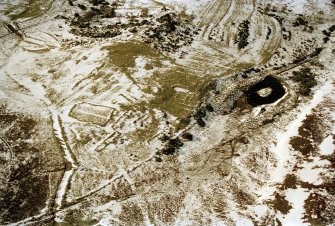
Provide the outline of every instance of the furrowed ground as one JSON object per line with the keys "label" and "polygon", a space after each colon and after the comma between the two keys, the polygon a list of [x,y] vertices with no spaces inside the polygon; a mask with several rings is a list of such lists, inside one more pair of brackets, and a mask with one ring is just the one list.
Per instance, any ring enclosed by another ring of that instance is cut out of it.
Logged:
{"label": "furrowed ground", "polygon": [[332,1],[313,1],[203,0],[197,1],[155,0],[61,0],[51,1],[22,0],[0,2],[0,99],[0,161],[1,167],[0,210],[0,224],[27,225],[234,225],[329,225],[335,223],[334,208],[334,107],[335,7]]}

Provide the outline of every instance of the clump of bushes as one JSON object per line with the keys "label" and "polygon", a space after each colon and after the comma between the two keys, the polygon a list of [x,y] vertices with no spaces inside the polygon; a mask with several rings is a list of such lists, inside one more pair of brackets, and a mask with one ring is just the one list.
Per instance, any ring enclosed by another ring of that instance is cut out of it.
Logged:
{"label": "clump of bushes", "polygon": [[310,54],[302,54],[297,56],[296,59],[293,60],[293,63],[296,64],[301,63],[301,62],[311,58],[316,57],[322,52],[323,48],[318,47],[318,48],[315,49],[314,52],[313,52]]}
{"label": "clump of bushes", "polygon": [[323,30],[322,33],[323,33],[325,37],[323,39],[325,44],[326,43],[330,40],[330,37],[333,31],[334,33],[335,29],[335,24],[331,26],[328,30],[327,32],[327,30]]}
{"label": "clump of bushes", "polygon": [[236,42],[238,44],[238,48],[241,49],[245,48],[249,43],[248,40],[249,35],[249,31],[250,21],[248,20],[244,20],[239,26],[238,31],[239,29],[238,36]]}
{"label": "clump of bushes", "polygon": [[167,155],[172,155],[176,153],[176,151],[184,145],[182,141],[178,138],[172,139],[168,137],[167,139],[168,139],[165,146],[161,151],[162,154]]}
{"label": "clump of bushes", "polygon": [[206,108],[204,107],[202,107],[198,109],[193,116],[197,123],[200,127],[205,127],[206,125],[206,124],[203,119],[205,116],[206,118],[207,113],[206,115]]}
{"label": "clump of bushes", "polygon": [[298,26],[302,26],[300,25],[304,26],[307,26],[308,25],[308,21],[303,18],[304,17],[299,16],[293,24],[293,26],[297,27]]}
{"label": "clump of bushes", "polygon": [[155,48],[165,52],[174,52],[178,49],[185,45],[189,45],[193,41],[195,33],[194,29],[196,28],[190,25],[177,15],[174,13],[166,13],[166,14],[156,19],[157,24],[152,26],[154,27],[150,27],[144,32],[145,38],[145,43],[154,43],[151,45]]}
{"label": "clump of bushes", "polygon": [[309,26],[309,22],[303,17],[304,16],[300,14],[293,23],[293,26],[296,27],[302,26],[304,27],[304,31],[312,32],[314,30],[313,26]]}
{"label": "clump of bushes", "polygon": [[299,95],[306,96],[310,95],[311,91],[311,87],[312,88],[317,85],[317,82],[315,78],[315,75],[312,73],[310,68],[303,68],[299,71],[294,71],[293,74],[293,80],[300,83]]}
{"label": "clump of bushes", "polygon": [[268,13],[267,15],[276,19],[280,25],[282,28],[283,26],[284,18],[278,15],[272,13]]}
{"label": "clump of bushes", "polygon": [[269,39],[272,32],[271,28],[268,28],[266,39],[267,41]]}

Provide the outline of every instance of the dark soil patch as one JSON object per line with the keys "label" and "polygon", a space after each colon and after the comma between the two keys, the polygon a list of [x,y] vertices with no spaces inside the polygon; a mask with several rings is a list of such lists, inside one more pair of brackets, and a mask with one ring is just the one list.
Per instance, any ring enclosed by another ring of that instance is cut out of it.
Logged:
{"label": "dark soil patch", "polygon": [[292,208],[291,204],[285,199],[285,197],[277,193],[275,195],[275,199],[268,204],[270,204],[274,207],[273,208],[279,211],[284,214],[287,214]]}
{"label": "dark soil patch", "polygon": [[58,183],[58,181],[50,179],[49,174],[43,172],[61,173],[64,169],[62,155],[58,155],[60,150],[57,141],[52,134],[52,128],[49,121],[43,121],[46,119],[25,115],[18,112],[8,112],[4,107],[0,106],[3,114],[0,119],[0,129],[3,133],[2,136],[13,153],[10,165],[5,165],[11,169],[6,181],[2,181],[0,192],[0,225],[20,221],[26,218],[39,214],[42,209],[46,207],[48,200],[51,205],[53,195],[49,187],[51,183]]}
{"label": "dark soil patch", "polygon": [[298,130],[299,132],[299,136],[292,137],[290,141],[291,146],[297,151],[301,152],[304,155],[309,155],[318,151],[319,150],[317,146],[319,144],[323,141],[324,137],[324,131],[325,127],[322,120],[322,115],[316,114],[310,114],[312,115],[308,115],[301,125]]}
{"label": "dark soil patch", "polygon": [[297,179],[295,175],[293,174],[290,174],[286,175],[285,179],[281,187],[281,189],[295,189],[297,188],[296,184],[297,186]]}
{"label": "dark soil patch", "polygon": [[290,145],[294,148],[294,150],[301,152],[304,155],[308,155],[312,152],[313,152],[317,151],[317,147],[315,147],[309,139],[303,137],[297,136],[293,137],[292,137],[290,141]]}
{"label": "dark soil patch", "polygon": [[299,127],[299,135],[305,138],[307,138],[311,139],[315,142],[319,144],[323,141],[324,138],[323,133],[324,126],[322,124],[322,117],[321,115],[311,114],[313,115],[308,115],[304,121],[303,119],[303,123],[302,126]]}
{"label": "dark soil patch", "polygon": [[332,201],[330,197],[325,196],[318,193],[312,193],[307,199],[304,206],[306,213],[305,211],[305,216],[304,218],[312,225],[330,225],[334,223],[335,215],[333,211],[335,206],[334,202]]}

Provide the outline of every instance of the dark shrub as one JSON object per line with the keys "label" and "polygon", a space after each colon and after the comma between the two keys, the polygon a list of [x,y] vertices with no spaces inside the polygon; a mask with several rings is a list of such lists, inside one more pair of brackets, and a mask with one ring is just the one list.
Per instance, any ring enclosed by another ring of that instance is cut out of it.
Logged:
{"label": "dark shrub", "polygon": [[293,80],[300,83],[300,88],[299,93],[304,96],[306,96],[310,95],[311,89],[312,88],[317,85],[317,82],[315,78],[315,75],[312,73],[310,68],[303,68],[299,71],[294,71],[293,74]]}

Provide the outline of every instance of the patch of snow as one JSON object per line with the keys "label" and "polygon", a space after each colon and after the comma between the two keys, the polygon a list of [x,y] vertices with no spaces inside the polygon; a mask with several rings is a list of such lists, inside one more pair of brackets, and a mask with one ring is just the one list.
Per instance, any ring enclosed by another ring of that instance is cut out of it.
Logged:
{"label": "patch of snow", "polygon": [[278,159],[278,164],[277,168],[273,171],[272,176],[272,182],[281,182],[286,174],[291,170],[288,163],[292,158],[293,160],[292,154],[290,151],[290,138],[298,135],[298,130],[301,125],[302,121],[311,113],[313,108],[317,106],[323,99],[324,96],[332,91],[333,86],[329,81],[316,91],[313,99],[306,105],[300,108],[300,112],[295,119],[290,125],[287,131],[283,133],[277,135],[277,140],[279,141],[275,147],[270,148],[270,151],[276,155]]}
{"label": "patch of snow", "polygon": [[300,178],[300,180],[316,185],[318,185],[322,184],[323,180],[320,177],[320,173],[324,172],[325,170],[325,166],[329,164],[330,164],[330,162],[326,160],[322,160],[319,158],[313,158],[313,161],[311,162],[305,162],[301,165],[302,169],[299,169],[298,173],[297,173]]}
{"label": "patch of snow", "polygon": [[292,208],[287,215],[278,216],[279,220],[281,221],[283,225],[288,226],[298,226],[310,225],[308,224],[303,222],[304,212],[305,212],[304,207],[304,203],[307,198],[308,198],[309,194],[309,192],[305,189],[299,188],[297,189],[288,189],[286,192],[286,200],[287,200],[291,203],[292,207]]}
{"label": "patch of snow", "polygon": [[139,68],[144,68],[148,62],[148,60],[141,56],[139,58],[138,56],[135,60],[136,66],[141,67]]}
{"label": "patch of snow", "polygon": [[266,212],[268,211],[269,207],[265,205],[258,205],[250,207],[250,209],[253,213],[254,212],[258,219],[260,219],[265,216]]}
{"label": "patch of snow", "polygon": [[133,77],[136,78],[144,78],[149,77],[154,73],[150,70],[146,70],[145,67],[148,63],[148,60],[142,57],[139,57],[135,59],[136,67],[137,70],[134,74],[133,72]]}
{"label": "patch of snow", "polygon": [[334,142],[333,137],[334,136],[330,135],[326,137],[320,145],[319,147],[321,151],[321,154],[324,155],[328,155],[332,154],[335,150],[335,146]]}
{"label": "patch of snow", "polygon": [[[33,80],[28,77],[29,76],[21,77],[15,76],[20,73],[22,69],[22,65],[24,65],[29,64],[34,65],[34,64],[28,61],[26,57],[29,57],[29,54],[21,54],[17,56],[17,59],[16,64],[10,67],[7,66],[5,70],[6,70],[7,74],[10,74],[13,79],[20,84],[29,90],[33,96],[40,100],[41,100],[47,104],[47,105],[51,105],[51,103],[45,96],[45,89],[39,83],[31,81]],[[10,68],[11,69],[17,73],[15,74],[16,73],[11,74]]]}
{"label": "patch of snow", "polygon": [[63,138],[62,129],[60,122],[60,119],[57,113],[54,112],[52,116],[53,122],[53,126],[55,134],[59,140],[60,143],[64,151],[65,156],[64,157],[67,161],[71,163],[74,168],[76,166],[75,162],[72,157],[71,154],[71,153],[66,144]]}
{"label": "patch of snow", "polygon": [[194,0],[190,5],[190,1],[188,0],[157,0],[157,2],[160,2],[169,6],[169,5],[176,6],[175,9],[176,10],[178,11],[185,10],[186,13],[190,15],[193,14],[197,13],[202,9],[210,2],[212,1],[208,0]]}
{"label": "patch of snow", "polygon": [[289,8],[293,10],[294,13],[300,14],[304,12],[304,8],[305,6],[308,2],[308,0],[285,0],[281,2],[288,4],[289,4]]}
{"label": "patch of snow", "polygon": [[265,88],[260,90],[256,93],[262,97],[266,97],[270,95],[273,91],[273,89],[271,88]]}
{"label": "patch of snow", "polygon": [[[279,0],[281,1],[276,0],[279,2],[282,4],[282,3],[287,4],[289,9],[290,9],[296,14],[305,14],[305,13],[310,6],[316,7],[318,9],[323,11],[324,12],[331,12],[331,10],[329,10],[328,4],[331,4],[326,1],[322,0]],[[274,5],[276,4],[275,2]]]}
{"label": "patch of snow", "polygon": [[112,221],[114,224],[115,222],[119,223],[123,223],[118,220],[112,217],[115,215],[119,214],[122,210],[121,204],[117,202],[113,201],[106,204],[93,209],[94,212],[97,213],[101,212],[105,212],[104,215],[100,221],[96,224],[94,225],[104,226],[111,225]]}
{"label": "patch of snow", "polygon": [[273,106],[277,105],[279,103],[283,100],[288,96],[289,92],[288,88],[285,86],[283,86],[285,90],[285,94],[279,99],[273,103],[269,105]]}
{"label": "patch of snow", "polygon": [[189,132],[193,134],[194,138],[193,142],[189,142],[185,143],[183,147],[180,148],[180,153],[183,153],[178,157],[182,160],[186,156],[182,155],[192,149],[192,153],[198,152],[199,153],[209,149],[221,142],[222,136],[226,128],[225,128],[227,117],[228,116],[223,116],[219,115],[212,118],[208,118],[206,122],[207,126],[206,129],[195,127],[190,128]]}
{"label": "patch of snow", "polygon": [[254,225],[252,221],[249,219],[241,219],[237,220],[235,225],[238,226],[253,226]]}
{"label": "patch of snow", "polygon": [[[184,201],[183,203],[185,207],[179,212],[177,219],[174,224],[175,225],[185,226],[190,225],[195,225],[195,223],[191,222],[190,221],[187,216],[190,213],[199,211],[202,207],[202,205],[201,201],[197,195],[197,194],[188,193],[184,199]],[[222,225],[220,224],[213,224],[216,225]]]}
{"label": "patch of snow", "polygon": [[46,214],[44,213],[40,213],[40,214],[30,217],[18,222],[14,223],[8,224],[8,226],[17,226],[28,225],[27,223],[29,222],[30,224],[32,220],[43,216]]}
{"label": "patch of snow", "polygon": [[189,91],[185,89],[179,87],[175,87],[174,90],[177,92],[188,93]]}
{"label": "patch of snow", "polygon": [[[263,106],[258,106],[260,107],[254,107],[256,108],[252,109],[252,114],[253,112],[254,117],[258,116],[263,108]],[[244,118],[243,121],[244,121],[248,118]]]}
{"label": "patch of snow", "polygon": [[158,93],[159,89],[159,88],[155,86],[153,87],[152,88],[153,93]]}
{"label": "patch of snow", "polygon": [[66,192],[66,188],[68,185],[69,180],[72,174],[73,174],[73,170],[68,170],[70,171],[66,171],[60,184],[59,188],[57,192],[57,196],[55,201],[59,208],[61,207],[63,198]]}

